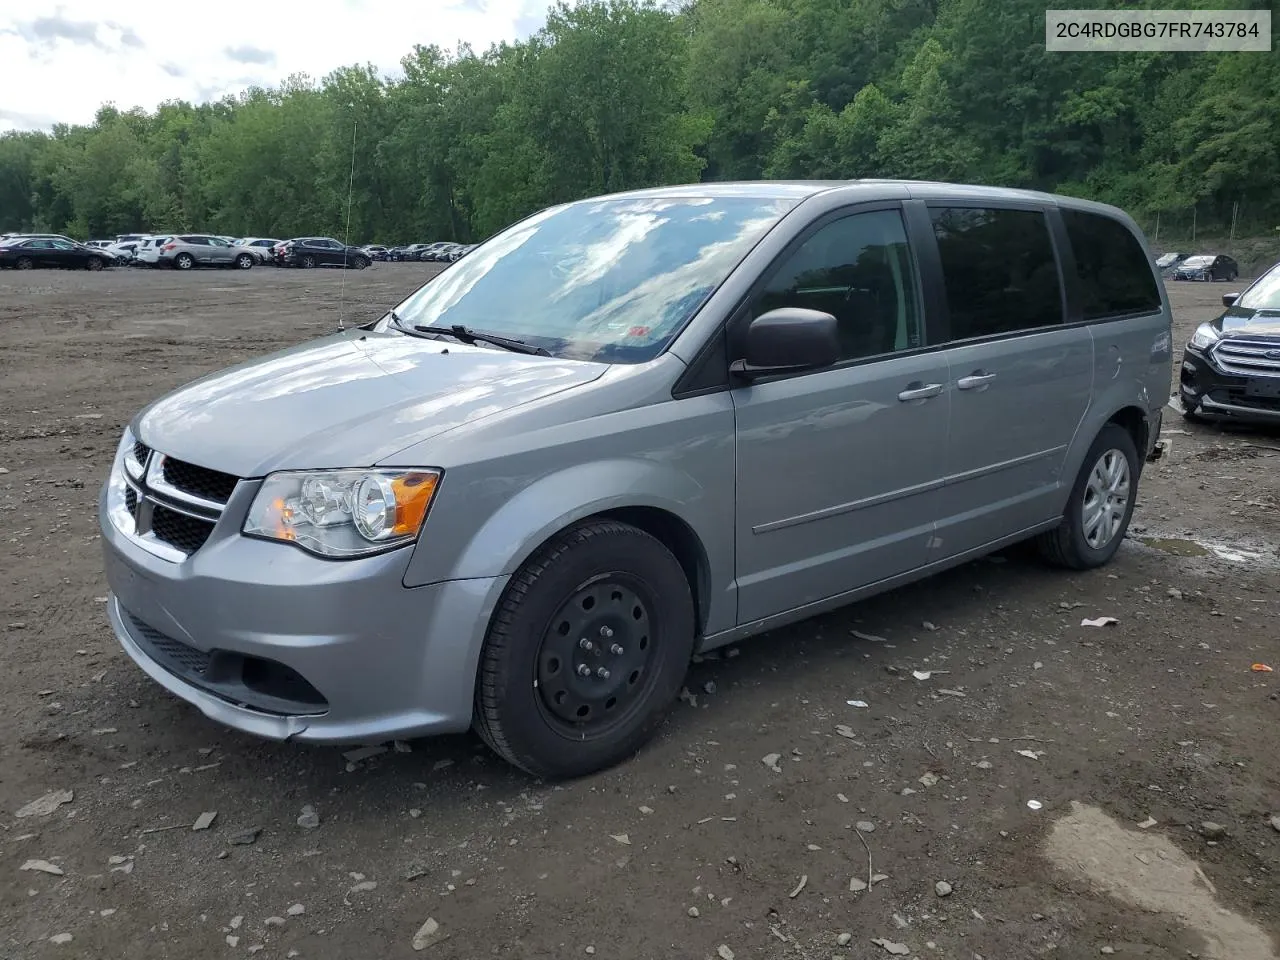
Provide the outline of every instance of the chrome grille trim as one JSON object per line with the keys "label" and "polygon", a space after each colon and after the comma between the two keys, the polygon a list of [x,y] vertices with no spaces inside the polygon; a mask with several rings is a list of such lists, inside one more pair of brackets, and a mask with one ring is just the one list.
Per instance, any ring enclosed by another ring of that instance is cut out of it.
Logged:
{"label": "chrome grille trim", "polygon": [[[181,563],[198,550],[212,533],[225,508],[224,504],[181,489],[166,480],[164,468],[168,457],[139,443],[125,445],[113,468],[107,491],[106,512],[113,525],[132,542],[145,551],[168,562]],[[186,529],[175,532],[171,518],[166,513],[160,532],[179,539],[171,543],[157,533],[154,521],[157,509],[186,518]]]}
{"label": "chrome grille trim", "polygon": [[1264,338],[1231,337],[1218,341],[1212,351],[1211,357],[1224,372],[1247,376],[1280,376],[1280,339]]}

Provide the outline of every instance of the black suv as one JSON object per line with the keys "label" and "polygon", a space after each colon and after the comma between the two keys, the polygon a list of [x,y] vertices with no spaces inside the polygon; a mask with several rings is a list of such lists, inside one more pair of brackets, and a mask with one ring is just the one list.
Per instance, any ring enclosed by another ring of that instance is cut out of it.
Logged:
{"label": "black suv", "polygon": [[371,264],[372,260],[368,254],[359,248],[346,245],[334,239],[309,237],[292,239],[285,244],[281,253],[281,258],[286,265],[310,268],[321,266],[353,267],[357,269],[363,269]]}
{"label": "black suv", "polygon": [[1181,369],[1180,396],[1185,416],[1193,419],[1199,416],[1218,417],[1280,424],[1280,263],[1276,263],[1241,294],[1225,294],[1222,299],[1226,310],[1215,319],[1199,326],[1186,346]]}

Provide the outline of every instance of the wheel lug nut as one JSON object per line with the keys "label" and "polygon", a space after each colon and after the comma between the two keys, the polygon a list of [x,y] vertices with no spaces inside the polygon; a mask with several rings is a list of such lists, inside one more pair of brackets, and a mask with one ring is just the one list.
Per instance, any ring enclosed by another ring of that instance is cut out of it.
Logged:
{"label": "wheel lug nut", "polygon": [[580,639],[580,648],[589,652],[593,650],[594,648],[592,641],[584,637],[585,638]]}
{"label": "wheel lug nut", "polygon": [[585,664],[580,664],[577,668],[577,672],[580,676],[585,677],[590,676],[591,672],[590,668]]}
{"label": "wheel lug nut", "polygon": [[624,654],[624,649],[619,643],[615,643],[611,645],[610,651],[613,655],[618,656]]}
{"label": "wheel lug nut", "polygon": [[607,680],[610,676],[610,672],[604,667],[599,667],[596,672],[597,677],[603,680]]}
{"label": "wheel lug nut", "polygon": [[612,637],[614,632],[610,627],[606,626],[602,626],[600,629],[600,636],[606,639]]}

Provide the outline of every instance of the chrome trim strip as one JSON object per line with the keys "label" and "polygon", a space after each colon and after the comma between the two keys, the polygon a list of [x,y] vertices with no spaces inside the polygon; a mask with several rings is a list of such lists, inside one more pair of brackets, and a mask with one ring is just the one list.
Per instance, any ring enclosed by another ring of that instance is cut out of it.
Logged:
{"label": "chrome trim strip", "polygon": [[1203,412],[1210,413],[1219,413],[1238,414],[1243,416],[1273,420],[1280,422],[1280,411],[1261,408],[1249,407],[1216,401],[1207,396],[1203,396],[1200,400],[1200,405]]}
{"label": "chrome trim strip", "polygon": [[[163,476],[163,465],[170,458],[166,455],[153,451],[150,457],[146,475],[146,484],[154,492],[176,501],[201,507],[220,515],[227,505],[223,502],[212,500],[186,492],[172,485]],[[207,516],[200,519],[213,519]]]}

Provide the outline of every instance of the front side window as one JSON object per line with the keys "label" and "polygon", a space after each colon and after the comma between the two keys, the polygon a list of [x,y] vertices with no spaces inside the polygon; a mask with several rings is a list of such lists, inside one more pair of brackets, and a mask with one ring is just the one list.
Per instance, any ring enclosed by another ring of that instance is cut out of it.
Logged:
{"label": "front side window", "polygon": [[1160,294],[1145,252],[1135,236],[1124,224],[1107,216],[1075,210],[1066,209],[1061,212],[1074,255],[1084,320],[1093,320],[1158,311],[1161,307]]}
{"label": "front side window", "polygon": [[817,310],[834,316],[838,324],[842,360],[862,359],[920,347],[923,343],[922,321],[914,267],[901,215],[896,209],[855,214],[827,223],[784,258],[753,305],[752,317],[777,308],[796,307]]}
{"label": "front side window", "polygon": [[939,207],[930,210],[939,250],[950,318],[951,340],[963,340],[1032,330],[1063,323],[1063,310],[1061,286],[1046,217],[1039,211],[966,207]]}
{"label": "front side window", "polygon": [[680,197],[593,199],[546,210],[512,226],[429,281],[394,309],[402,327],[459,325],[523,341],[560,357],[616,363],[643,363],[658,355],[748,252],[796,202],[792,199],[732,196]]}
{"label": "front side window", "polygon": [[1246,290],[1236,303],[1239,308],[1254,310],[1280,310],[1280,264],[1273,267]]}

